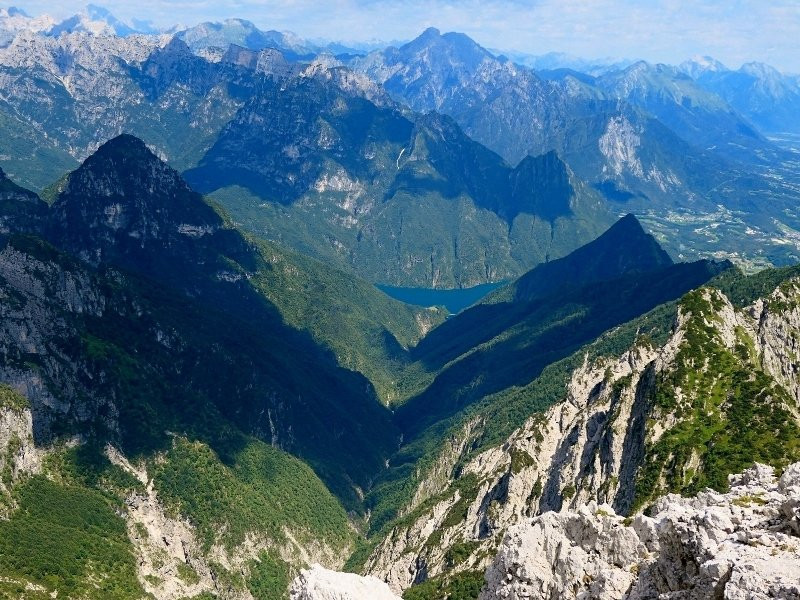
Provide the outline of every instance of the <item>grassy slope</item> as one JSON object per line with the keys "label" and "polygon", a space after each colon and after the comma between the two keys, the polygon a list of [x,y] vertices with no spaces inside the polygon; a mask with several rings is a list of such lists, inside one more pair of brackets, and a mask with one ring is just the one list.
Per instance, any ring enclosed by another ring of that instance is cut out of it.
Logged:
{"label": "grassy slope", "polygon": [[[105,459],[99,446],[90,443],[67,450],[58,450],[48,456],[44,475],[25,477],[13,487],[12,497],[17,506],[7,521],[0,521],[0,598],[46,599],[57,590],[59,597],[100,597],[118,600],[147,597],[136,578],[136,559],[126,530],[124,501],[129,492],[143,492],[141,483]],[[286,544],[286,531],[304,544],[329,544],[334,551],[346,552],[355,537],[345,511],[310,468],[294,457],[251,438],[233,465],[224,464],[208,446],[180,437],[165,457],[149,463],[159,497],[170,509],[193,524],[205,549],[219,543],[230,551],[248,535],[280,548]],[[211,564],[215,575],[237,588],[258,590],[259,598],[284,598],[289,573],[302,564],[297,557],[288,563],[274,550],[268,550],[244,572],[227,572],[219,563]]]}
{"label": "grassy slope", "polygon": [[[50,598],[52,592],[57,591],[60,597],[102,597],[114,600],[142,599],[145,595],[136,577],[135,560],[121,513],[124,509],[122,493],[135,485],[127,475],[107,463],[102,473],[98,470],[90,471],[77,467],[87,455],[81,447],[49,457],[45,468],[49,475],[26,476],[15,482],[12,476],[12,466],[20,440],[12,439],[7,448],[3,448],[5,465],[0,501],[12,509],[7,519],[0,520],[0,598],[36,600]],[[0,410],[21,414],[31,406],[26,398],[3,384],[0,388]]]}
{"label": "grassy slope", "polygon": [[[56,483],[42,476],[37,476],[17,485],[14,494],[19,505],[8,521],[0,521],[0,598],[47,598],[51,592],[58,591],[59,598],[100,597],[116,600],[143,598],[145,594],[136,578],[135,560],[128,540],[124,520],[118,515],[121,503],[92,488]],[[41,590],[26,590],[26,582],[41,586]]]}
{"label": "grassy slope", "polygon": [[341,505],[308,466],[299,460],[258,440],[249,439],[231,464],[224,463],[208,445],[178,437],[165,457],[154,465],[155,485],[160,497],[177,512],[188,518],[197,528],[200,539],[208,549],[215,543],[221,543],[230,550],[244,542],[247,534],[265,533],[275,544],[285,542],[284,530],[292,531],[299,540],[308,544],[321,540],[338,550],[344,550],[350,546],[353,536],[346,513]]}
{"label": "grassy slope", "polygon": [[[685,340],[670,371],[660,374],[653,402],[655,409],[651,419],[664,420],[665,415],[674,415],[677,422],[654,444],[647,446],[645,462],[637,475],[635,506],[639,508],[667,492],[694,494],[708,487],[721,491],[728,489],[728,474],[740,472],[755,461],[780,467],[800,458],[800,427],[790,411],[796,405],[784,388],[762,369],[754,349],[754,342],[744,330],[737,331],[737,344],[733,351],[728,349],[719,338],[713,325],[723,301],[717,293],[706,299],[700,290],[685,295],[680,304],[683,312],[692,316],[687,324]],[[791,289],[791,295],[797,296],[797,287]]]}

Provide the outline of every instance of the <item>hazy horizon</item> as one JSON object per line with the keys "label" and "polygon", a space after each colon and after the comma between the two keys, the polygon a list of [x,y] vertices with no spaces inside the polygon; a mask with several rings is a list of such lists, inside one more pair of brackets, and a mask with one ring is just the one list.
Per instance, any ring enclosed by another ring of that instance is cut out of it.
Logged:
{"label": "hazy horizon", "polygon": [[[695,56],[711,56],[733,69],[752,61],[768,63],[785,72],[800,73],[800,53],[795,48],[800,29],[800,4],[795,0],[778,0],[768,3],[749,0],[686,2],[682,0],[656,0],[647,2],[599,0],[588,2],[577,0],[427,0],[334,0],[323,5],[309,0],[202,0],[194,2],[183,0],[141,0],[135,4],[118,0],[97,2],[122,20],[145,19],[162,28],[176,25],[191,26],[201,22],[237,18],[250,20],[260,28],[292,32],[305,39],[352,43],[387,42],[413,39],[428,27],[465,33],[485,47],[508,52],[536,55],[558,52],[588,59],[623,58],[677,64]],[[79,0],[64,0],[55,9],[50,0],[32,0],[13,3],[33,16],[46,13],[62,19],[82,10],[87,3]]]}

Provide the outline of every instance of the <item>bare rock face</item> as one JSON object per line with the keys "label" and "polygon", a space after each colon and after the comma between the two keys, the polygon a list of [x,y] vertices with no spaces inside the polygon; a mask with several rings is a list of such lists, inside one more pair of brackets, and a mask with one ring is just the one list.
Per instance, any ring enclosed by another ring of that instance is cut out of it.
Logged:
{"label": "bare rock face", "polygon": [[[761,370],[785,391],[783,406],[787,419],[800,423],[800,378],[797,358],[800,348],[800,280],[792,279],[750,306],[738,310],[721,292],[706,288],[700,297],[709,308],[708,315],[693,315],[690,310],[680,309],[671,336],[659,348],[641,340],[619,356],[587,360],[572,372],[563,400],[540,414],[534,414],[501,445],[487,449],[465,460],[459,474],[475,478],[474,487],[450,485],[454,468],[482,427],[474,422],[445,447],[410,505],[409,512],[425,499],[440,496],[412,522],[406,521],[391,530],[366,561],[364,571],[386,581],[397,594],[424,579],[452,572],[487,569],[505,533],[515,525],[552,511],[580,513],[590,502],[600,513],[632,515],[670,490],[665,484],[666,462],[656,466],[663,472],[649,498],[637,504],[635,494],[638,474],[652,455],[652,448],[685,420],[690,411],[677,409],[705,391],[663,387],[666,377],[680,367],[684,350],[692,345],[687,333],[699,324],[713,332],[712,344],[722,352],[740,352],[742,344],[751,348],[749,367]],[[464,542],[474,549],[461,564],[446,566],[447,549]],[[676,401],[674,406],[659,407],[651,400],[660,388]],[[694,451],[679,467],[683,472],[696,471],[701,458]],[[455,509],[464,516],[454,520]]]}
{"label": "bare rock face", "polygon": [[592,597],[622,598],[635,580],[634,567],[647,556],[648,550],[633,528],[624,526],[622,519],[616,516],[609,506],[590,503],[573,512],[547,512],[529,523],[510,528],[494,564],[487,571],[488,588],[482,598],[540,598],[550,600],[568,597],[573,590],[578,589]]}
{"label": "bare rock face", "polygon": [[355,574],[332,571],[315,564],[311,568],[302,571],[294,581],[290,589],[290,600],[401,600],[390,589],[386,583],[372,576],[363,577]]}
{"label": "bare rock face", "polygon": [[670,494],[656,502],[652,517],[638,515],[631,523],[616,515],[611,507],[591,502],[574,511],[547,513],[509,528],[494,563],[486,572],[487,583],[480,600],[538,598],[549,600],[564,598],[608,600],[683,599],[800,599],[800,462],[788,467],[778,482],[772,468],[758,464],[740,475],[730,476],[731,492],[722,494],[707,490],[690,499]]}
{"label": "bare rock face", "polygon": [[26,400],[23,404],[19,402],[23,397],[10,387],[2,386],[0,390],[0,474],[0,519],[5,519],[16,506],[16,502],[12,494],[12,485],[24,476],[41,472],[45,452],[35,446],[32,415]]}

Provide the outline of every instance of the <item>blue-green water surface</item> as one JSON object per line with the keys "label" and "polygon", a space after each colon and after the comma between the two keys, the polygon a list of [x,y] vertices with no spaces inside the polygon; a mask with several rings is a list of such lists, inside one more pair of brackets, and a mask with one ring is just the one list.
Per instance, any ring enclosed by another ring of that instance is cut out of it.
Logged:
{"label": "blue-green water surface", "polygon": [[479,301],[491,292],[504,284],[506,282],[498,282],[479,285],[469,288],[444,290],[440,289],[398,287],[383,285],[376,285],[379,289],[391,297],[406,303],[425,307],[438,306],[445,306],[451,314],[455,314]]}

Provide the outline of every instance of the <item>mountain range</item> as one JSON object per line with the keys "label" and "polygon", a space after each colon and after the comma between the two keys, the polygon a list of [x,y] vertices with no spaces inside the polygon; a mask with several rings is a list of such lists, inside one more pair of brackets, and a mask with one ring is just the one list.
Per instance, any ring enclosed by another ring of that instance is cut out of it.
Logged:
{"label": "mountain range", "polygon": [[[447,117],[408,115],[371,81],[344,68],[319,61],[300,68],[271,51],[232,50],[216,64],[197,56],[177,37],[161,47],[155,39],[133,43],[120,38],[94,38],[88,41],[64,36],[57,38],[19,36],[4,50],[9,118],[15,128],[46,127],[51,139],[36,146],[43,162],[5,165],[10,175],[41,190],[47,180],[38,170],[50,168],[55,181],[62,165],[72,165],[95,147],[97,134],[113,135],[126,130],[136,132],[174,165],[198,188],[224,204],[234,219],[256,234],[351,269],[375,282],[456,287],[506,279],[547,258],[561,255],[592,236],[613,219],[595,191],[575,177],[557,156],[526,160],[515,168],[467,137]],[[402,220],[440,222],[439,234],[422,239],[414,227],[403,228]],[[486,255],[479,241],[499,235],[507,241]],[[30,93],[29,85],[40,86],[45,82],[59,90],[48,95]],[[62,109],[54,113],[47,108],[54,95],[63,98]],[[59,61],[65,51],[75,53],[76,61],[64,67]],[[274,120],[286,121],[288,129],[261,126]],[[155,127],[150,117],[157,109],[162,124]],[[239,151],[243,146],[253,159],[247,162]],[[65,74],[76,74],[66,87]]]}
{"label": "mountain range", "polygon": [[48,15],[43,15],[36,17],[31,17],[23,10],[16,7],[0,8],[0,29],[7,32],[31,31],[49,36],[56,37],[66,33],[85,33],[93,35],[116,35],[125,37],[136,34],[157,34],[161,32],[148,21],[135,19],[130,23],[126,23],[118,19],[106,8],[89,3],[83,11],[60,21]]}
{"label": "mountain range", "polygon": [[798,91],[798,76],[784,75],[769,65],[753,62],[742,65],[738,70],[730,70],[717,61],[707,58],[703,60],[695,60],[682,63],[679,68],[694,78],[701,87],[720,96],[732,107],[746,117],[761,130],[773,135],[789,133],[797,133],[800,129],[797,118],[797,108],[800,103],[800,95]]}
{"label": "mountain range", "polygon": [[[741,316],[743,332],[761,322],[757,356],[771,356],[767,372],[742,398],[775,397],[775,418],[789,429],[767,444],[757,458],[777,463],[797,456],[793,445],[770,447],[794,433],[785,409],[796,395],[781,366],[792,357],[775,332],[794,330],[796,270],[769,270],[748,279],[729,263],[676,264],[630,214],[589,245],[534,269],[442,325],[443,312],[403,306],[349,275],[238,232],[219,207],[208,203],[138,139],[124,134],[104,144],[61,182],[49,205],[3,176],[0,196],[2,212],[3,404],[3,538],[13,535],[19,544],[4,550],[0,564],[8,585],[76,595],[92,592],[115,598],[177,598],[204,592],[231,598],[280,598],[295,568],[314,560],[336,567],[360,565],[401,588],[429,577],[445,586],[457,585],[485,560],[484,525],[476,526],[477,538],[450,536],[451,527],[466,533],[461,514],[473,515],[470,503],[504,502],[508,478],[482,492],[483,480],[463,470],[466,458],[495,448],[545,410],[557,410],[564,384],[604,356],[678,346],[693,322],[679,315],[728,310],[722,292],[740,307],[780,283],[780,290],[759,308],[776,319]],[[409,555],[391,540],[447,499],[453,488],[461,495],[437,529],[445,536],[425,543],[408,580],[396,575]],[[664,462],[663,442],[652,441],[626,469],[644,483],[618,488],[628,499],[618,510],[642,504],[655,493],[649,473]],[[676,410],[665,391],[686,370],[662,368],[664,384],[653,393],[660,410]],[[728,463],[709,462],[703,476],[712,483],[743,464],[740,457]],[[64,504],[67,517],[55,528],[42,511],[53,504]],[[511,451],[512,470],[526,469],[537,457]],[[731,352],[736,361],[755,361],[744,338]],[[673,359],[685,361],[710,348],[689,346]],[[731,344],[725,330],[697,344]],[[695,381],[699,395],[718,377]],[[681,478],[665,480],[665,490],[681,489]],[[61,538],[45,552],[36,542]],[[735,361],[724,377],[740,378]],[[683,293],[705,284],[716,286],[705,292]],[[366,528],[360,542],[350,522]],[[669,332],[677,308],[679,333]],[[678,444],[679,429],[662,439]],[[60,575],[43,579],[58,563]],[[612,378],[609,389],[624,390]]]}
{"label": "mountain range", "polygon": [[[800,569],[800,222],[792,77],[753,63],[735,72],[707,57],[672,66],[628,60],[597,64],[555,54],[537,58],[486,50],[464,34],[428,29],[411,42],[362,49],[314,42],[238,19],[159,31],[93,6],[62,22],[9,9],[0,10],[0,511],[0,599],[107,598],[114,600],[487,600],[494,597],[598,599],[795,597]],[[461,298],[455,314],[423,298]]]}
{"label": "mountain range", "polygon": [[[755,125],[721,96],[677,68],[639,62],[595,76],[568,70],[535,71],[488,52],[466,36],[429,29],[410,43],[360,56],[340,54],[338,59],[290,35],[261,31],[249,23],[233,20],[221,25],[206,24],[170,35],[109,36],[68,33],[54,37],[19,31],[0,52],[0,80],[7,92],[0,103],[4,140],[0,144],[3,169],[22,184],[42,192],[108,138],[128,131],[140,137],[204,193],[210,193],[250,232],[359,274],[375,283],[410,286],[464,287],[514,278],[541,261],[559,257],[592,238],[622,213],[637,212],[675,259],[728,258],[750,269],[797,259],[796,171],[790,145]],[[272,129],[263,118],[283,119],[297,109],[302,117],[288,129]],[[571,191],[562,185],[549,208],[540,198],[566,172]],[[435,233],[421,240],[401,222],[428,222]],[[513,189],[533,173],[543,180],[532,185],[536,201]],[[474,185],[476,169],[487,169],[488,188]],[[370,130],[358,131],[351,124],[369,114]],[[429,131],[449,132],[431,148]],[[479,240],[502,239],[484,254]],[[325,120],[309,120],[323,110]],[[234,150],[246,146],[247,159]]]}

